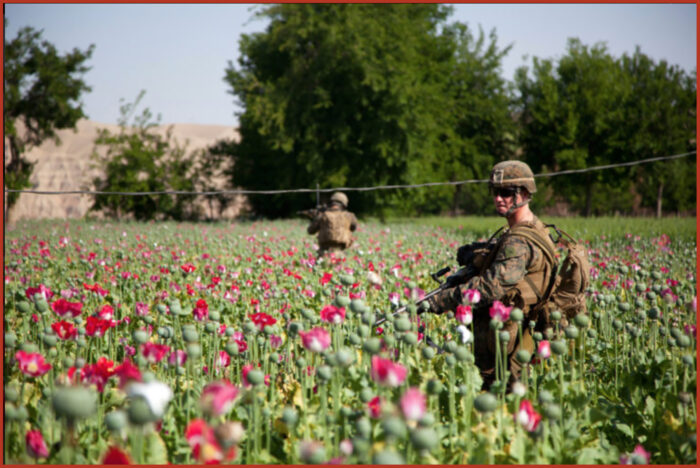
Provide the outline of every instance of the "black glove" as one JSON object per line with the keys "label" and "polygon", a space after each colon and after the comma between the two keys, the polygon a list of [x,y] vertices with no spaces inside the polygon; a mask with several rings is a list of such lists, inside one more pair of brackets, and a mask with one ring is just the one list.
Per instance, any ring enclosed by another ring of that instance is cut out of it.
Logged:
{"label": "black glove", "polygon": [[473,255],[473,244],[466,244],[458,248],[456,258],[457,263],[461,266],[465,266],[469,264]]}

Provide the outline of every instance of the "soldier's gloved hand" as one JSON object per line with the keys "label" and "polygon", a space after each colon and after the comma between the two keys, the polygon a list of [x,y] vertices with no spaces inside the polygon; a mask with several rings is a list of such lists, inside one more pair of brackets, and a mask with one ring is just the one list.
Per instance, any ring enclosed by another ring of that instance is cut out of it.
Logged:
{"label": "soldier's gloved hand", "polygon": [[456,258],[458,265],[462,266],[466,266],[470,261],[470,256],[471,258],[473,248],[471,244],[466,244],[458,248]]}

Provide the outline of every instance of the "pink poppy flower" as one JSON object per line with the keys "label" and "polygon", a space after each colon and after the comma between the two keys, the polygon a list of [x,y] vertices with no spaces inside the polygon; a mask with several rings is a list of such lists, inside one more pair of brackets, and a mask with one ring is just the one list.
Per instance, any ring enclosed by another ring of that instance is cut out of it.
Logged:
{"label": "pink poppy flower", "polygon": [[402,384],[407,375],[407,369],[402,366],[401,364],[395,363],[389,359],[382,358],[376,355],[372,357],[370,377],[381,385],[392,387],[396,387]]}
{"label": "pink poppy flower", "polygon": [[270,345],[272,349],[276,349],[280,347],[283,343],[283,339],[279,336],[275,335],[270,335]]}
{"label": "pink poppy flower", "polygon": [[70,317],[75,317],[79,316],[82,312],[82,308],[83,304],[79,302],[70,302],[62,298],[61,298],[51,303],[51,307],[54,312],[58,315],[62,317],[66,315],[70,315]]}
{"label": "pink poppy flower", "polygon": [[149,309],[148,305],[141,302],[136,302],[135,305],[135,314],[138,316],[144,317],[148,315],[149,313]]}
{"label": "pink poppy flower", "polygon": [[30,430],[26,433],[25,440],[27,453],[32,457],[36,459],[39,458],[45,458],[49,456],[49,452],[40,430]]}
{"label": "pink poppy flower", "polygon": [[320,315],[321,320],[325,322],[336,324],[340,324],[344,321],[345,317],[345,309],[341,307],[337,307],[332,305],[327,305],[321,310]]}
{"label": "pink poppy flower", "polygon": [[490,317],[495,319],[501,322],[505,322],[509,319],[510,313],[513,307],[508,307],[503,304],[499,301],[494,301],[489,311]]}
{"label": "pink poppy flower", "polygon": [[49,371],[52,367],[50,363],[45,362],[44,357],[39,353],[30,353],[20,350],[16,352],[15,357],[18,363],[21,372],[25,375],[33,377],[40,377]]}
{"label": "pink poppy flower", "polygon": [[307,332],[301,331],[299,333],[300,338],[301,336],[303,346],[307,349],[313,352],[321,352],[329,347],[331,342],[330,333],[321,327],[316,327]]}
{"label": "pink poppy flower", "polygon": [[202,391],[200,402],[202,409],[209,414],[216,416],[228,413],[232,407],[235,400],[239,393],[239,389],[226,380],[220,380],[222,381],[212,382],[206,385]]}
{"label": "pink poppy flower", "polygon": [[531,403],[527,400],[523,400],[520,404],[519,410],[514,416],[515,421],[520,424],[529,432],[534,432],[537,428],[541,419],[541,415],[534,410]]}
{"label": "pink poppy flower", "polygon": [[185,351],[181,350],[173,350],[170,354],[168,358],[168,363],[172,366],[176,365],[180,366],[184,366],[187,360],[187,355]]}
{"label": "pink poppy flower", "polygon": [[463,292],[463,298],[467,300],[470,304],[475,304],[481,301],[481,296],[479,291],[474,289],[469,289]]}
{"label": "pink poppy flower", "polygon": [[185,437],[192,450],[195,459],[206,464],[218,464],[224,461],[228,461],[233,460],[236,456],[236,448],[234,444],[224,452],[218,441],[212,428],[202,419],[193,419],[188,425],[185,432]]}
{"label": "pink poppy flower", "polygon": [[551,355],[551,349],[549,341],[545,340],[541,340],[538,345],[537,352],[538,356],[543,359],[548,359]]}
{"label": "pink poppy flower", "polygon": [[459,323],[467,325],[471,323],[473,319],[472,308],[470,305],[458,305],[455,312],[455,317]]}
{"label": "pink poppy flower", "polygon": [[226,351],[219,351],[219,356],[216,362],[217,366],[217,367],[221,368],[222,367],[227,367],[229,366],[231,361],[230,357]]}
{"label": "pink poppy flower", "polygon": [[631,454],[623,455],[620,458],[620,464],[649,464],[651,455],[650,452],[646,451],[642,445],[639,443]]}
{"label": "pink poppy flower", "polygon": [[418,421],[425,415],[426,409],[426,396],[417,388],[411,386],[403,395],[400,400],[400,407],[404,417],[408,420]]}
{"label": "pink poppy flower", "polygon": [[148,342],[142,344],[140,349],[141,353],[146,359],[148,361],[152,363],[157,363],[161,361],[170,351],[170,346],[163,344],[159,344]]}

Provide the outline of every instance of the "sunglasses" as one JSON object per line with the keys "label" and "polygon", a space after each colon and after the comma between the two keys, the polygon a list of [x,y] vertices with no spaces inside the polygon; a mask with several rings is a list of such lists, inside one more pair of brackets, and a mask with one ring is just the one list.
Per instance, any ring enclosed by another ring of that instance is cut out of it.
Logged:
{"label": "sunglasses", "polygon": [[510,198],[515,196],[518,192],[518,190],[514,188],[498,188],[492,187],[490,191],[494,197],[499,196],[502,198]]}

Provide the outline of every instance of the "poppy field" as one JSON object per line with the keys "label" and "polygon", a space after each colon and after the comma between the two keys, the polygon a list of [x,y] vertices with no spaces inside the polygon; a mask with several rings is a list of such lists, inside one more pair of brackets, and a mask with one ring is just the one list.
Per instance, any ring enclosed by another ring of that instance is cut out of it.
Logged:
{"label": "poppy field", "polygon": [[[412,303],[439,285],[430,275],[446,265],[456,269],[455,252],[460,245],[482,239],[482,231],[406,223],[361,222],[353,247],[317,260],[315,238],[307,235],[301,220],[224,223],[28,222],[4,233],[4,463],[57,464],[186,464],[209,463],[262,464],[696,464],[696,237],[630,231],[620,235],[566,228],[586,244],[591,265],[591,285],[587,293],[588,312],[552,329],[535,332],[536,352],[518,357],[529,369],[509,392],[501,379],[485,391],[473,355],[473,305],[479,301],[479,291],[469,291],[458,310],[437,316]],[[493,333],[521,311],[495,303],[491,310]],[[401,305],[408,305],[406,313],[392,315]]]}

